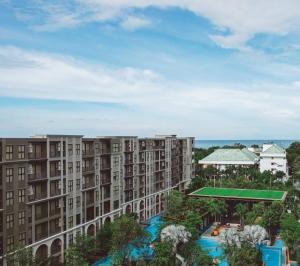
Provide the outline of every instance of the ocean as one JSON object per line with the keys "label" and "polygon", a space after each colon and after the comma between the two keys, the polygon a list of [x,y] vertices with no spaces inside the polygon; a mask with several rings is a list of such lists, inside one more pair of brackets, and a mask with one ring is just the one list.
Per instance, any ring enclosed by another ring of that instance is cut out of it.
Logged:
{"label": "ocean", "polygon": [[210,147],[217,146],[221,147],[227,145],[234,145],[235,143],[239,143],[246,146],[247,147],[249,147],[254,144],[261,146],[265,143],[275,143],[280,146],[284,148],[288,148],[290,145],[292,143],[296,141],[300,141],[300,140],[195,140],[195,147],[198,148],[206,148],[206,149]]}

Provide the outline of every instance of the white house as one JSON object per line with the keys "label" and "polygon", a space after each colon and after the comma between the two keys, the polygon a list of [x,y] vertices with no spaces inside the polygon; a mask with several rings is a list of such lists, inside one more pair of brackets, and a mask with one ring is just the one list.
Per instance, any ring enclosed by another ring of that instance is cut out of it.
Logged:
{"label": "white house", "polygon": [[287,161],[286,157],[286,153],[285,149],[282,148],[276,144],[263,144],[262,152],[260,154],[260,165],[259,163],[260,168],[260,172],[268,171],[272,171],[274,173],[281,171],[285,173],[287,176],[288,172]]}

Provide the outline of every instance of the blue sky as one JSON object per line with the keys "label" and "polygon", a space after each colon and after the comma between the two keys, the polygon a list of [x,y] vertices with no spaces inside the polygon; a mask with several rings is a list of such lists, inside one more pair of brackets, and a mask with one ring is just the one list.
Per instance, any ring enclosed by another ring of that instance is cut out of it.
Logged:
{"label": "blue sky", "polygon": [[0,0],[0,113],[0,136],[28,136],[47,133],[98,135],[131,135],[150,136],[157,133],[187,135],[203,139],[254,139],[278,138],[299,139],[300,125],[300,2],[296,0],[281,1],[277,0],[231,0],[227,1],[209,0],[119,0],[20,1]]}

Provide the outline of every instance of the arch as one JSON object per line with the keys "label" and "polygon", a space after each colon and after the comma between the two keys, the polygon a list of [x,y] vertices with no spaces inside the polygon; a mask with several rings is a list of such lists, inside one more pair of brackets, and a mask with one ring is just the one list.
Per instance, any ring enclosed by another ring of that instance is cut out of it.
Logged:
{"label": "arch", "polygon": [[111,218],[109,216],[104,219],[104,224],[111,223]]}
{"label": "arch", "polygon": [[141,200],[139,205],[139,209],[142,210],[144,209],[144,200]]}
{"label": "arch", "polygon": [[54,255],[61,252],[62,243],[61,239],[58,238],[54,240],[51,245],[51,255]]}
{"label": "arch", "polygon": [[131,205],[127,205],[125,211],[126,215],[127,214],[131,213]]}
{"label": "arch", "polygon": [[48,257],[48,246],[45,244],[43,244],[39,246],[36,251],[35,256],[39,263],[43,264],[42,262],[46,261]]}
{"label": "arch", "polygon": [[87,234],[91,236],[95,236],[95,231],[96,229],[94,224],[90,224],[87,229]]}

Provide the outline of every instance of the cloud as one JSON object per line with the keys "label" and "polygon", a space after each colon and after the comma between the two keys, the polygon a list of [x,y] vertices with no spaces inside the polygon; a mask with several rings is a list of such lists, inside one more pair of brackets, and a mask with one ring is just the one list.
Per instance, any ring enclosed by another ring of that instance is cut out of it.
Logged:
{"label": "cloud", "polygon": [[[211,138],[221,134],[231,137],[239,131],[242,137],[255,132],[259,129],[268,136],[264,128],[268,127],[278,133],[285,131],[279,128],[299,128],[300,110],[300,92],[297,88],[297,83],[281,87],[275,84],[256,84],[248,85],[242,84],[228,85],[204,85],[200,83],[192,84],[169,80],[150,69],[124,68],[109,68],[102,65],[81,61],[75,58],[52,54],[41,53],[12,47],[0,46],[0,97],[9,97],[62,100],[78,102],[78,109],[70,111],[51,109],[43,115],[38,109],[30,108],[26,114],[37,119],[35,124],[28,126],[27,131],[44,127],[52,132],[60,128],[77,131],[84,127],[94,132],[92,128],[99,130],[111,128],[110,134],[117,134],[121,132],[123,126],[127,133],[135,134],[149,132],[156,133],[158,128],[161,132],[177,132],[187,134],[203,134]],[[15,122],[3,121],[4,116],[0,119],[12,132],[19,120],[24,119],[20,107],[11,106],[10,111],[8,107],[0,107],[1,113],[9,113]],[[86,109],[84,102],[121,104],[125,109],[104,110],[96,108]],[[57,122],[41,126],[49,119]],[[98,116],[100,125],[94,126],[93,120],[97,121]],[[25,123],[19,122],[20,126],[26,127]]]}
{"label": "cloud", "polygon": [[134,31],[140,28],[146,27],[150,25],[151,23],[151,21],[147,19],[139,17],[133,16],[127,16],[126,18],[122,20],[120,24],[123,29],[130,31]]}
{"label": "cloud", "polygon": [[[42,30],[53,30],[66,27],[72,27],[86,23],[98,21],[103,22],[113,20],[119,21],[124,29],[133,29],[143,26],[148,26],[149,21],[133,15],[135,10],[142,10],[149,7],[164,8],[164,9],[174,7],[189,11],[199,16],[207,18],[215,27],[215,33],[210,37],[220,46],[226,48],[235,48],[242,49],[247,46],[247,42],[257,34],[262,33],[280,35],[285,35],[294,31],[298,31],[300,24],[300,1],[296,0],[288,0],[284,1],[280,0],[231,0],[225,1],[211,0],[115,0],[71,0],[67,1],[54,1],[50,3],[45,3],[45,1],[36,1],[32,2],[30,7],[21,9],[16,9],[20,17],[31,18],[32,22],[37,29]],[[122,21],[124,14],[127,19]]]}

